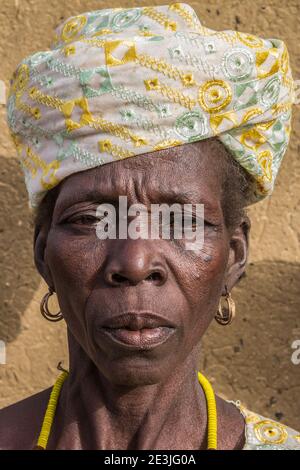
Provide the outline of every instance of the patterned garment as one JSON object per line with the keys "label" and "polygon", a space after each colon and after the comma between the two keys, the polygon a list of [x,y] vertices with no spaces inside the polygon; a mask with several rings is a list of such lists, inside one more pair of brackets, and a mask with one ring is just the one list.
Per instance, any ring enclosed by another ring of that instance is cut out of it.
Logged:
{"label": "patterned garment", "polygon": [[300,433],[285,425],[248,410],[247,408],[238,401],[232,401],[226,400],[230,403],[234,404],[242,414],[245,420],[245,443],[242,450],[300,450]]}
{"label": "patterned garment", "polygon": [[262,39],[253,35],[230,30],[219,32],[203,27],[192,7],[184,3],[174,3],[169,5],[151,7],[115,8],[92,11],[70,18],[57,28],[55,40],[51,50],[36,53],[24,59],[19,65],[11,82],[7,111],[8,123],[19,154],[32,207],[37,207],[45,193],[70,174],[122,159],[213,137],[219,138],[235,158],[253,177],[253,190],[249,199],[249,205],[271,194],[276,176],[288,144],[291,128],[291,110],[295,95],[287,48],[280,39]]}

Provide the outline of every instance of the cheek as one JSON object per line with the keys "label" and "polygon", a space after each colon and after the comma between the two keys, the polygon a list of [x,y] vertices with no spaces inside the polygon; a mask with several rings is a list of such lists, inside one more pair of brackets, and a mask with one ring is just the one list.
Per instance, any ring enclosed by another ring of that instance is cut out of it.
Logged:
{"label": "cheek", "polygon": [[190,317],[189,326],[190,330],[198,340],[203,334],[214,317],[222,290],[224,277],[226,269],[229,251],[228,245],[226,239],[222,238],[218,238],[213,240],[207,239],[202,249],[197,254],[191,253],[181,264],[181,268],[185,275],[183,276],[182,287],[184,294],[190,307]]}
{"label": "cheek", "polygon": [[52,229],[48,237],[46,253],[46,260],[49,266],[61,309],[64,315],[68,315],[67,321],[73,322],[76,316],[81,323],[85,320],[82,317],[82,312],[90,294],[104,259],[103,246],[96,237],[95,235],[87,236],[72,236],[60,229]]}

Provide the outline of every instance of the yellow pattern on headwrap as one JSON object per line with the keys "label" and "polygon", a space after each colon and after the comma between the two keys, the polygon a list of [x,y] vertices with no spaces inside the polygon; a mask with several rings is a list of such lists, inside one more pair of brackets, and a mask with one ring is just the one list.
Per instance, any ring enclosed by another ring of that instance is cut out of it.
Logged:
{"label": "yellow pattern on headwrap", "polygon": [[80,14],[64,21],[56,30],[54,44],[50,50],[35,53],[22,61],[13,75],[8,99],[7,116],[11,133],[19,154],[32,207],[37,207],[45,193],[70,174],[121,159],[201,140],[216,136],[252,177],[254,185],[248,203],[254,203],[271,194],[282,159],[287,148],[291,131],[291,108],[295,98],[294,85],[287,48],[281,40],[260,38],[254,35],[235,31],[215,31],[203,26],[193,8],[185,3],[177,2],[169,5],[128,8],[109,8]]}

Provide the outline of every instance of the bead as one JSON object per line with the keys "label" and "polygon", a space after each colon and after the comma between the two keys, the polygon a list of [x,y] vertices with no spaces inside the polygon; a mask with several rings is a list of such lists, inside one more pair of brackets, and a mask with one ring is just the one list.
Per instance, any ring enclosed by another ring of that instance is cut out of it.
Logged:
{"label": "bead", "polygon": [[210,80],[203,84],[199,89],[199,103],[204,110],[210,113],[214,113],[218,112],[223,109],[231,102],[232,98],[232,92],[231,88],[229,84],[222,80]]}
{"label": "bead", "polygon": [[260,95],[260,100],[263,105],[267,108],[269,108],[274,104],[277,102],[279,93],[280,91],[280,84],[281,82],[279,77],[275,76],[268,81],[263,88]]}
{"label": "bead", "polygon": [[207,124],[205,116],[198,111],[190,112],[185,113],[177,118],[175,125],[175,129],[179,136],[184,138],[185,140],[190,142],[194,140],[203,139],[207,135],[208,131]]}
{"label": "bead", "polygon": [[249,78],[254,68],[254,56],[248,50],[241,48],[234,48],[226,52],[223,57],[222,62],[223,71],[228,78],[235,81],[243,80]]}
{"label": "bead", "polygon": [[119,30],[125,28],[126,28],[137,22],[139,18],[140,18],[142,13],[140,8],[135,8],[137,9],[129,9],[122,11],[119,12],[114,15],[111,22],[113,30]]}
{"label": "bead", "polygon": [[61,35],[61,39],[66,42],[73,40],[84,27],[87,22],[87,18],[83,15],[78,15],[78,16],[71,18],[64,26]]}
{"label": "bead", "polygon": [[284,426],[278,423],[274,422],[270,420],[264,420],[260,421],[254,425],[254,431],[256,436],[258,440],[266,444],[281,444],[285,442],[287,438],[287,432]]}

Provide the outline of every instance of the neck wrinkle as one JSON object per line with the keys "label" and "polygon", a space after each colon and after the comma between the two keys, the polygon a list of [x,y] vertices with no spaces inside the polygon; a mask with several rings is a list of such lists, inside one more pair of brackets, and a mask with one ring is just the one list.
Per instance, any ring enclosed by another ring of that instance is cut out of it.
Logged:
{"label": "neck wrinkle", "polygon": [[59,403],[59,412],[63,414],[63,428],[72,430],[74,434],[74,443],[80,440],[83,447],[101,449],[159,449],[178,448],[179,443],[187,439],[180,440],[180,436],[191,435],[194,422],[195,432],[192,448],[197,449],[201,447],[206,438],[207,421],[205,396],[197,377],[199,360],[200,344],[197,344],[183,363],[161,383],[136,387],[132,389],[120,389],[108,382],[69,332],[70,373],[63,386]]}

